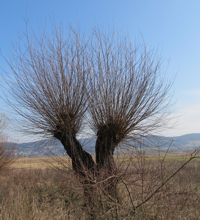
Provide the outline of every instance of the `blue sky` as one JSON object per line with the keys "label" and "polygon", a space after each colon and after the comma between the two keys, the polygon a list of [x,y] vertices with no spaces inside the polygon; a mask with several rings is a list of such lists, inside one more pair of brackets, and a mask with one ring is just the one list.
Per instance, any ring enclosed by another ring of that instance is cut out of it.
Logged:
{"label": "blue sky", "polygon": [[[28,27],[33,30],[36,34],[39,33],[41,23],[46,26],[47,30],[51,28],[53,23],[60,24],[67,27],[69,24],[74,25],[78,24],[83,32],[89,32],[90,28],[96,25],[107,28],[108,26],[113,27],[128,34],[133,42],[137,41],[142,35],[148,48],[158,50],[162,57],[163,63],[163,70],[167,70],[167,75],[172,78],[176,75],[175,81],[173,87],[174,94],[173,99],[176,103],[175,107],[178,118],[178,125],[173,129],[164,132],[163,134],[169,136],[176,136],[188,133],[200,133],[200,12],[200,0],[150,0],[72,0],[12,0],[0,0],[0,51],[7,59],[12,51],[12,43],[17,43],[18,36],[25,28],[25,20],[28,19]],[[0,59],[0,67],[9,72],[9,68],[1,56]],[[0,111],[6,111],[5,104]]]}

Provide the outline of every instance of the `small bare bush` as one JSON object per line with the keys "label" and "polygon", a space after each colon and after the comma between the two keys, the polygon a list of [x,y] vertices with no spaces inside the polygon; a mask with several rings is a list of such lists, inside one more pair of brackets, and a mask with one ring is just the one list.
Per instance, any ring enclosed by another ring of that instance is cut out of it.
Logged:
{"label": "small bare bush", "polygon": [[9,167],[9,166],[14,160],[13,154],[14,146],[9,146],[7,142],[6,136],[4,135],[3,131],[6,125],[6,122],[5,115],[1,114],[0,119],[0,175],[2,172],[6,172]]}

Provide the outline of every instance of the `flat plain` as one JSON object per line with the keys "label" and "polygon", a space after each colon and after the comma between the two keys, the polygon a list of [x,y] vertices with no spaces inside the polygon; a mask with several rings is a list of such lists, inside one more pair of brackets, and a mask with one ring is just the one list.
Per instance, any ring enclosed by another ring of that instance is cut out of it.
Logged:
{"label": "flat plain", "polygon": [[[12,168],[21,169],[44,169],[49,168],[53,166],[53,167],[67,166],[71,167],[71,161],[69,157],[65,156],[63,157],[43,157],[21,158],[17,158],[11,166]],[[159,155],[155,156],[154,154],[147,154],[145,158],[145,160],[149,161],[153,161],[162,160],[169,161],[173,162],[178,161],[183,161],[183,162],[189,159],[190,157],[190,155],[184,155],[177,152],[178,153],[174,153],[171,155],[167,155],[164,159],[164,154]],[[120,157],[115,159],[119,162],[122,162],[129,161],[129,158],[127,154],[125,159]],[[200,154],[198,154],[194,161],[200,161]],[[131,159],[133,160],[131,161],[136,161],[139,159],[136,157]]]}
{"label": "flat plain", "polygon": [[[13,162],[15,163],[11,164],[11,168],[22,169],[44,169],[49,168],[53,166],[61,166],[65,164],[65,166],[68,165],[70,166],[70,161],[69,157],[49,157],[34,157],[30,158],[18,158]],[[58,161],[59,159],[59,163]]]}

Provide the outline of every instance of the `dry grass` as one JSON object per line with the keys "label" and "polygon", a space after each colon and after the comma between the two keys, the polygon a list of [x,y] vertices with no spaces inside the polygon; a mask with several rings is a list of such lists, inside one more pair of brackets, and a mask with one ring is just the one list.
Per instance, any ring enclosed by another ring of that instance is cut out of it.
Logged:
{"label": "dry grass", "polygon": [[[45,169],[49,168],[53,166],[56,167],[60,167],[60,163],[56,158],[46,157],[37,157],[33,158],[19,158],[15,160],[13,164],[11,164],[12,169],[13,168],[20,169]],[[59,160],[62,160],[65,164],[66,167],[67,163],[70,168],[71,160],[68,158],[70,157],[60,157]]]}
{"label": "dry grass", "polygon": [[[173,162],[170,159],[162,164],[162,172],[158,171],[160,166],[160,162],[155,160],[132,160],[129,167],[126,171],[127,175],[120,181],[118,186],[121,202],[115,211],[116,205],[102,196],[97,185],[93,189],[94,195],[94,199],[97,205],[95,212],[95,219],[200,219],[200,161],[193,161],[185,167],[156,194],[147,202],[134,210],[142,201],[146,198],[169,176],[183,163],[177,156],[177,161]],[[51,158],[22,158],[17,160],[13,166],[20,169],[11,169],[8,173],[1,175],[0,194],[0,219],[10,220],[16,219],[91,219],[88,210],[84,200],[83,190],[80,184],[69,169],[57,169],[50,167]],[[69,162],[67,158],[62,158],[63,161]],[[124,165],[121,163],[122,169]]]}
{"label": "dry grass", "polygon": [[[71,167],[71,162],[70,158],[66,156],[67,157],[61,157],[57,158],[53,157],[44,157],[24,158],[17,158],[10,166],[11,168],[22,169],[22,168],[29,169],[44,169],[52,167],[62,167],[61,163],[62,164],[65,166]],[[168,156],[164,159],[167,161],[175,162],[173,161],[184,161],[188,160],[190,156],[181,154],[181,155],[177,153],[173,153],[173,155],[169,156]],[[147,154],[146,156],[146,160],[155,161],[159,160],[158,159],[158,156],[156,156],[153,154]],[[114,159],[119,163],[124,162],[128,162],[130,159],[127,155],[127,159],[122,158],[118,158]],[[135,157],[136,158],[132,158],[132,160],[136,162],[139,159]],[[200,162],[200,158],[196,158],[195,160]],[[196,155],[199,156],[200,156],[200,155]]]}

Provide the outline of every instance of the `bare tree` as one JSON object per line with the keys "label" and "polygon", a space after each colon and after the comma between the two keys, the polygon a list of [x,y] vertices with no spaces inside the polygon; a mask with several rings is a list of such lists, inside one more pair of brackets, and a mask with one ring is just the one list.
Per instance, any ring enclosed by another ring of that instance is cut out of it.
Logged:
{"label": "bare tree", "polygon": [[113,153],[115,149],[122,141],[140,136],[145,136],[156,130],[165,126],[167,114],[170,106],[169,91],[171,84],[165,81],[160,71],[160,61],[157,61],[153,54],[147,52],[145,46],[141,48],[134,48],[128,40],[123,37],[116,39],[115,33],[103,35],[98,29],[94,31],[94,37],[90,59],[88,63],[88,72],[90,76],[89,93],[88,91],[89,103],[88,110],[89,118],[88,122],[90,123],[92,129],[97,136],[96,149],[96,161],[99,167],[105,166],[108,167],[114,163],[113,157]]}
{"label": "bare tree", "polygon": [[[24,120],[22,130],[27,133],[43,135],[45,137],[53,137],[61,141],[64,148],[71,159],[74,171],[86,179],[86,183],[94,184],[96,176],[106,173],[103,179],[109,179],[108,191],[112,198],[116,196],[112,193],[117,181],[111,178],[115,171],[114,151],[119,144],[126,140],[150,134],[156,130],[162,128],[167,124],[170,106],[169,92],[171,85],[164,77],[159,60],[155,54],[147,51],[145,45],[134,47],[128,38],[111,31],[106,33],[97,28],[93,29],[90,36],[82,35],[76,29],[70,28],[65,38],[63,29],[55,28],[52,35],[42,34],[40,38],[32,37],[26,32],[24,36],[24,40],[13,52],[12,59],[9,63],[14,77],[7,80],[13,99],[10,104]],[[83,147],[77,139],[77,135],[86,131],[85,125],[89,127],[97,137],[96,144],[96,162],[92,157]]]}

